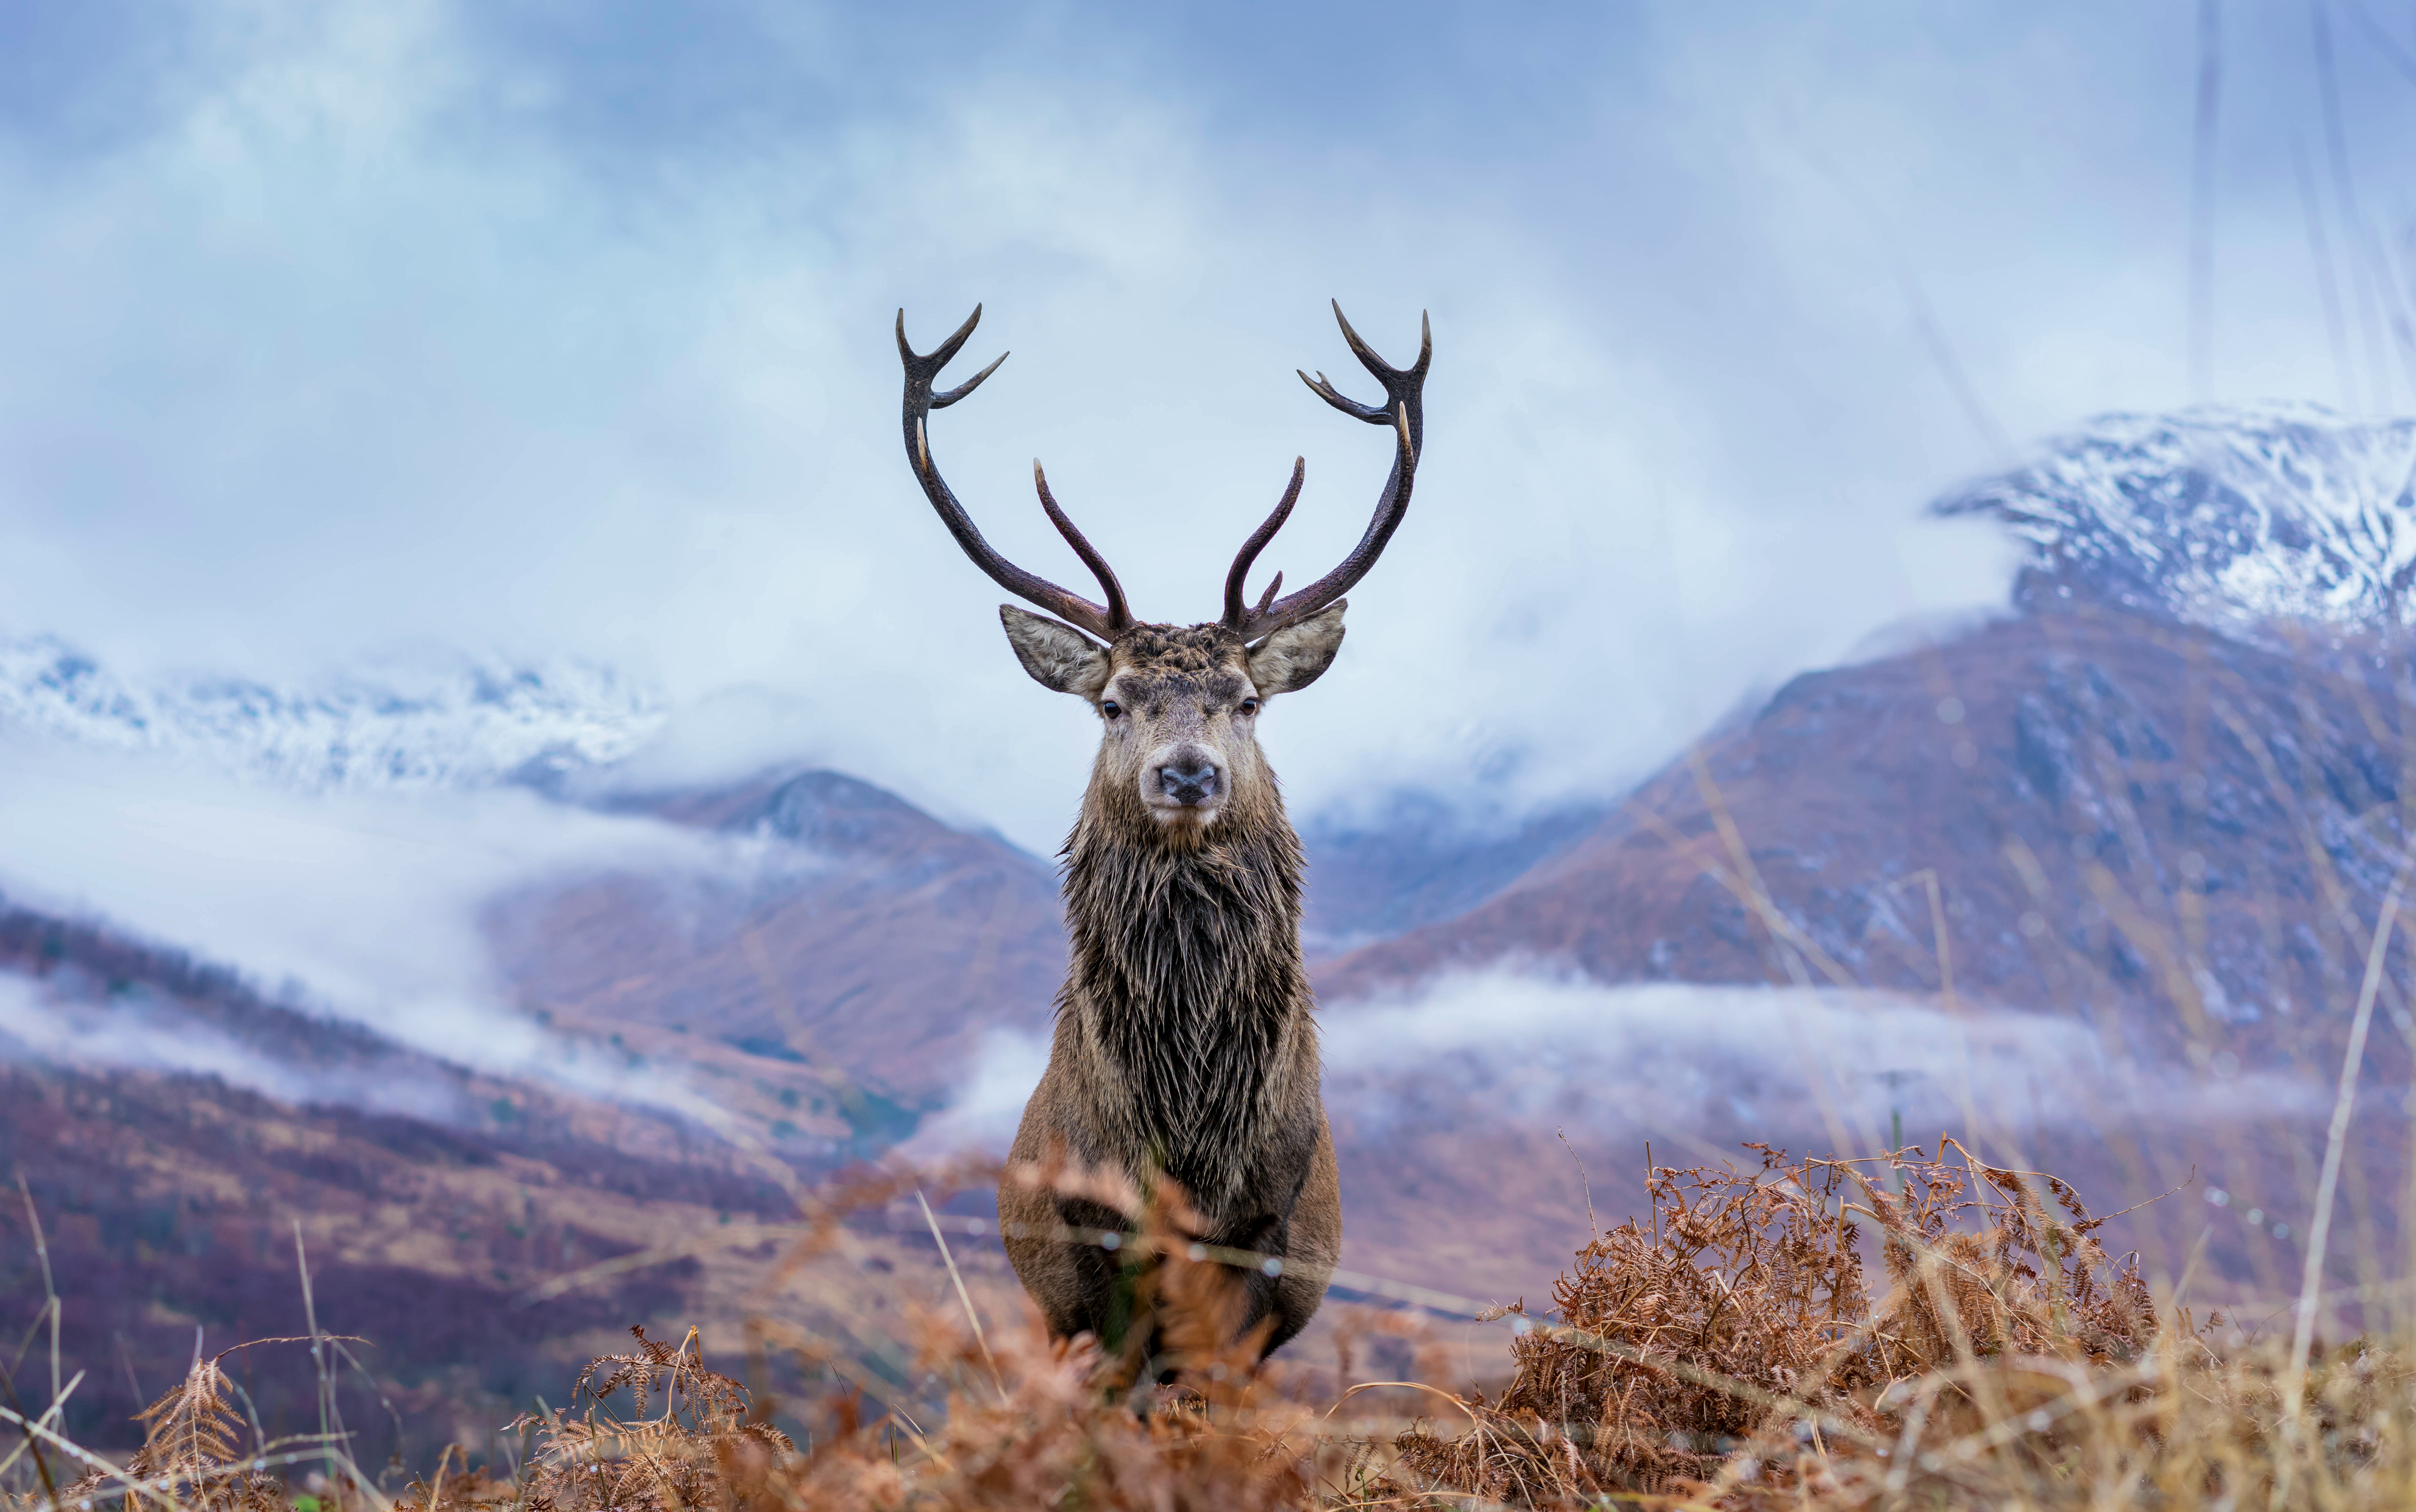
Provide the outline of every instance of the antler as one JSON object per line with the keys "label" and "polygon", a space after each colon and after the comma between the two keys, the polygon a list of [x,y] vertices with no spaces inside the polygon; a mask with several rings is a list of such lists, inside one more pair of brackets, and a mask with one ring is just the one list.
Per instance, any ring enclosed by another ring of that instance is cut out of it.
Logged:
{"label": "antler", "polygon": [[1036,460],[1034,476],[1045,513],[1101,584],[1107,602],[1102,606],[1015,566],[990,547],[944,481],[930,455],[927,421],[930,410],[946,407],[968,396],[1005,360],[1005,354],[959,386],[934,394],[932,382],[973,333],[982,313],[979,304],[965,323],[929,355],[917,355],[907,341],[901,308],[897,320],[897,340],[904,370],[903,429],[907,456],[935,510],[965,553],[1000,586],[1075,626],[1111,641],[1134,624],[1120,584],[1107,563],[1056,505]]}
{"label": "antler", "polygon": [[1336,601],[1371,569],[1405,514],[1422,446],[1422,386],[1431,357],[1430,325],[1422,311],[1420,354],[1412,368],[1395,369],[1383,362],[1351,327],[1336,303],[1333,306],[1343,335],[1355,355],[1385,389],[1386,401],[1382,405],[1361,404],[1338,393],[1321,371],[1314,381],[1301,371],[1303,382],[1334,407],[1368,423],[1391,425],[1397,437],[1397,458],[1365,535],[1339,565],[1308,587],[1277,600],[1274,596],[1282,580],[1279,572],[1253,609],[1245,609],[1245,581],[1256,557],[1285,522],[1297,500],[1305,471],[1297,460],[1290,486],[1274,512],[1244,544],[1228,575],[1222,623],[1247,640],[1256,641],[1306,618]]}

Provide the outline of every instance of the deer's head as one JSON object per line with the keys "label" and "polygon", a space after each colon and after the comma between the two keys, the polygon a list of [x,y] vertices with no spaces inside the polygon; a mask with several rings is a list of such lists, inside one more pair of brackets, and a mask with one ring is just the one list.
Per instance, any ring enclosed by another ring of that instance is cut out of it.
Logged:
{"label": "deer's head", "polygon": [[1322,374],[1303,381],[1336,409],[1395,432],[1395,463],[1363,538],[1339,566],[1305,589],[1278,599],[1279,572],[1252,607],[1244,593],[1246,574],[1298,501],[1306,468],[1298,458],[1279,505],[1239,551],[1228,574],[1220,620],[1184,627],[1137,621],[1110,567],[1058,507],[1035,461],[1035,482],[1043,510],[1100,583],[1106,603],[1095,603],[1014,566],[989,546],[939,473],[929,446],[928,415],[967,396],[1005,360],[1004,355],[954,389],[934,393],[932,381],[974,332],[981,309],[928,356],[913,352],[898,315],[898,340],[905,370],[904,438],[910,461],[936,511],[967,555],[1001,586],[1055,615],[1054,619],[1006,604],[1000,608],[1008,640],[1028,673],[1047,688],[1090,701],[1102,720],[1102,741],[1091,790],[1102,817],[1177,843],[1199,839],[1225,818],[1273,809],[1276,785],[1256,741],[1257,721],[1267,700],[1308,686],[1330,666],[1343,639],[1344,593],[1372,567],[1407,510],[1422,441],[1421,388],[1430,360],[1430,335],[1422,317],[1421,355],[1408,370],[1389,367],[1354,332],[1336,306],[1337,321],[1353,353],[1385,388],[1385,403],[1364,405],[1340,395]]}

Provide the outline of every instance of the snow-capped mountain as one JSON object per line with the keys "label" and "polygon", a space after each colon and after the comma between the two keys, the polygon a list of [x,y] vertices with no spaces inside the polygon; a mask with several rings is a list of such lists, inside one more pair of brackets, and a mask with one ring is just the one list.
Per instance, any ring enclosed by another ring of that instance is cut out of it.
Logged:
{"label": "snow-capped mountain", "polygon": [[0,639],[0,733],[23,733],[114,750],[166,755],[308,791],[477,785],[513,779],[535,781],[622,758],[659,730],[665,716],[653,693],[607,668],[572,661],[538,668],[459,658],[346,674],[313,687],[281,688],[245,679],[197,674],[140,683],[121,677],[54,637]]}
{"label": "snow-capped mountain", "polygon": [[2058,599],[2092,600],[2250,638],[2290,621],[2352,633],[2405,626],[2409,622],[2408,588],[2416,582],[2416,420],[2353,421],[2315,404],[2274,402],[2252,405],[2207,405],[2163,416],[2109,415],[2052,444],[2043,461],[1948,494],[1931,507],[1940,516],[1982,515],[2002,520],[2032,546],[2016,595],[2025,605],[2043,607]]}

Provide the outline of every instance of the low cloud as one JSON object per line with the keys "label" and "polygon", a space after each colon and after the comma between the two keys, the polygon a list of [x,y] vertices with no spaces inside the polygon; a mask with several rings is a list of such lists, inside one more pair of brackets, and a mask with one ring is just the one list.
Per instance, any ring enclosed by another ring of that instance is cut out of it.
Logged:
{"label": "low cloud", "polygon": [[[498,894],[553,876],[618,869],[646,870],[679,887],[762,886],[769,874],[818,864],[812,854],[759,837],[726,837],[568,807],[522,790],[303,794],[137,759],[20,742],[0,744],[0,896],[50,914],[91,919],[232,968],[271,1001],[366,1027],[400,1045],[461,1066],[654,1106],[713,1121],[709,1106],[654,1073],[631,1074],[621,1057],[581,1049],[519,1010],[491,963],[477,924],[480,910]],[[80,1005],[18,991],[8,1032],[46,1054],[206,1072],[280,1096],[305,1095],[249,1048],[195,1030],[164,1035],[156,1051],[110,1047],[145,1040],[147,1010],[137,1005]]]}
{"label": "low cloud", "polygon": [[83,996],[26,977],[0,975],[0,1058],[84,1069],[143,1071],[212,1078],[290,1105],[332,1104],[437,1122],[458,1121],[464,1111],[461,1086],[431,1068],[401,1071],[387,1064],[360,1068],[317,1066],[268,1051],[140,995]]}
{"label": "low cloud", "polygon": [[1367,1129],[1443,1116],[1591,1130],[1712,1129],[1781,1141],[1818,1135],[1838,1149],[1882,1149],[1898,1116],[1908,1142],[1925,1143],[1941,1128],[2011,1141],[2040,1126],[2104,1126],[2109,1118],[2171,1124],[2306,1111],[2323,1103],[2324,1088],[2266,1072],[2211,1077],[2176,1066],[2141,1065],[2107,1050],[2092,1030],[2069,1019],[1966,1005],[1951,1012],[1937,1000],[1882,991],[1669,983],[1605,985],[1545,967],[1446,975],[1400,996],[1331,1005],[1321,1016],[1328,1099],[1351,1107]]}
{"label": "low cloud", "polygon": [[1011,1142],[1027,1102],[1047,1068],[1050,1047],[1048,1038],[1002,1028],[984,1036],[973,1059],[974,1072],[945,1109],[925,1120],[901,1151],[911,1160],[933,1160],[970,1149],[1003,1154]]}
{"label": "low cloud", "polygon": [[[1363,1142],[1405,1126],[1469,1131],[1509,1126],[1603,1138],[1669,1137],[1714,1159],[1731,1155],[1739,1136],[1865,1153],[1884,1147],[1896,1116],[1908,1142],[1927,1144],[1940,1129],[2010,1146],[2042,1125],[2100,1126],[2109,1117],[2164,1125],[2308,1113],[2325,1105],[2326,1089],[2272,1073],[2198,1074],[2175,1066],[2145,1066],[2108,1052],[2086,1026],[2044,1015],[1968,1007],[1951,1013],[1935,1001],[1890,992],[1672,983],[1607,985],[1539,967],[1447,975],[1399,996],[1327,1005],[1320,1014],[1326,1103]],[[1046,1040],[1003,1031],[986,1039],[973,1074],[952,1105],[919,1132],[911,1150],[929,1157],[970,1147],[1003,1151],[1048,1060]]]}

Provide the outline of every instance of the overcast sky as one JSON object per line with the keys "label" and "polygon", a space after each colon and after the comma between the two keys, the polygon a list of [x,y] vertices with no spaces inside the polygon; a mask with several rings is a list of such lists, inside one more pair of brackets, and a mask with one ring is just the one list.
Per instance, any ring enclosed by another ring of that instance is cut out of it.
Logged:
{"label": "overcast sky", "polygon": [[[1329,295],[1397,361],[1430,310],[1437,344],[1417,507],[1350,610],[1351,643],[1333,675],[1271,712],[1265,737],[1293,791],[1313,809],[1408,786],[1608,795],[1744,698],[1910,615],[2001,601],[2008,559],[1984,527],[1917,524],[1925,499],[2096,412],[2273,396],[2405,413],[2416,392],[2388,342],[2376,280],[2416,270],[2416,17],[2398,0],[2223,5],[2207,373],[2190,370],[2190,234],[2199,10],[2195,5],[882,7],[688,3],[76,4],[0,11],[0,632],[59,632],[129,674],[204,667],[296,680],[420,645],[601,659],[653,680],[683,709],[683,761],[818,756],[1046,850],[1068,822],[1095,732],[1088,712],[1025,681],[996,629],[997,591],[954,551],[898,454],[893,311],[926,346],[986,301],[966,366],[1016,354],[975,399],[934,417],[934,454],[994,542],[1029,567],[1088,590],[1032,502],[1033,455],[1152,619],[1210,617],[1227,560],[1306,453],[1305,502],[1262,565],[1298,582],[1330,567],[1363,528],[1389,455],[1382,433],[1336,416],[1291,377],[1302,366],[1372,397],[1331,325]],[[2342,317],[2332,336],[2294,152],[2315,197]],[[2319,20],[2337,56],[2340,130],[2328,133],[2316,61]]]}

